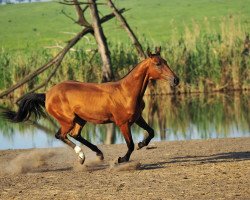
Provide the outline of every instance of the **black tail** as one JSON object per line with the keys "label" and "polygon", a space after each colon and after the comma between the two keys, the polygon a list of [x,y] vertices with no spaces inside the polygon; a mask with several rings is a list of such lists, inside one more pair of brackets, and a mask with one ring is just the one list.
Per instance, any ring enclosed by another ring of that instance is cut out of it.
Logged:
{"label": "black tail", "polygon": [[12,122],[19,123],[17,122],[22,122],[28,120],[32,113],[35,115],[35,119],[37,119],[41,117],[41,116],[45,116],[45,113],[43,107],[45,107],[45,94],[43,93],[38,94],[36,93],[33,93],[25,95],[20,101],[18,111],[16,112],[10,110],[4,111],[1,115],[5,118]]}

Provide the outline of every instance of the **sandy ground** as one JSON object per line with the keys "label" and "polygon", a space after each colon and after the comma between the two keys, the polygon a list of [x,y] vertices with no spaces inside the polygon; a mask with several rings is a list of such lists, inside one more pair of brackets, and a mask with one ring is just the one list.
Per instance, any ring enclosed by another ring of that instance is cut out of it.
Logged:
{"label": "sandy ground", "polygon": [[157,200],[164,199],[250,199],[250,138],[238,138],[236,139],[223,139],[201,140],[174,142],[153,142],[150,147],[135,151],[132,155],[130,162],[125,164],[116,164],[115,162],[119,156],[123,155],[126,151],[126,145],[101,145],[105,158],[103,162],[97,161],[94,153],[87,149],[83,148],[86,155],[86,160],[83,166],[78,163],[76,155],[71,149],[67,148],[15,150],[0,151],[0,199],[103,199],[153,199]]}

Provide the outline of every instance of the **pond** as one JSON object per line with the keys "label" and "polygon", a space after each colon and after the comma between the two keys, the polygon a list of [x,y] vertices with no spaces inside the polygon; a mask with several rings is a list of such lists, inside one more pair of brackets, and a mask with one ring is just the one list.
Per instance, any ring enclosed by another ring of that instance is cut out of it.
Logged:
{"label": "pond", "polygon": [[[193,95],[182,95],[174,96],[168,95],[146,96],[144,99],[146,103],[146,107],[143,112],[144,118],[155,129],[155,137],[152,141],[169,141],[199,139],[221,138],[242,137],[250,137],[250,93],[230,93],[226,94],[214,93],[203,95],[199,94]],[[0,122],[0,149],[13,149],[34,148],[57,147],[65,145],[60,141],[55,139],[54,135],[59,126],[51,119],[41,120],[35,123],[27,122],[29,123],[15,124],[9,123],[1,119]],[[107,125],[99,125],[87,124],[82,131],[82,135],[90,141],[96,144],[102,144],[125,143],[123,137],[117,127],[111,124]],[[136,125],[132,125],[132,133],[135,144],[144,137],[145,132]]]}

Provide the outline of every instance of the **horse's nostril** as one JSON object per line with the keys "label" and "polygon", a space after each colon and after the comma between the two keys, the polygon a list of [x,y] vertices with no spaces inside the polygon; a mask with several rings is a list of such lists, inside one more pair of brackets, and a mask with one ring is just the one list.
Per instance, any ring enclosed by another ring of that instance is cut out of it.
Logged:
{"label": "horse's nostril", "polygon": [[179,83],[179,78],[177,77],[175,78],[174,79],[174,84],[177,86]]}

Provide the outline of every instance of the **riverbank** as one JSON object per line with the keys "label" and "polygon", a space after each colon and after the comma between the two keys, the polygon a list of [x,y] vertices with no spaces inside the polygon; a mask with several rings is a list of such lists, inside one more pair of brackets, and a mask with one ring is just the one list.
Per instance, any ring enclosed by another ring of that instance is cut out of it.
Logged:
{"label": "riverbank", "polygon": [[125,144],[113,145],[101,145],[100,147],[104,153],[105,159],[103,162],[97,161],[95,155],[87,149],[83,148],[86,155],[86,160],[84,166],[78,164],[76,156],[72,150],[68,148],[37,149],[19,150],[6,150],[0,151],[0,199],[250,199],[250,181],[249,177],[250,165],[250,137],[245,138],[219,139],[168,142],[153,142],[148,149],[135,150],[129,163],[120,165],[115,164],[116,159],[127,151]]}

